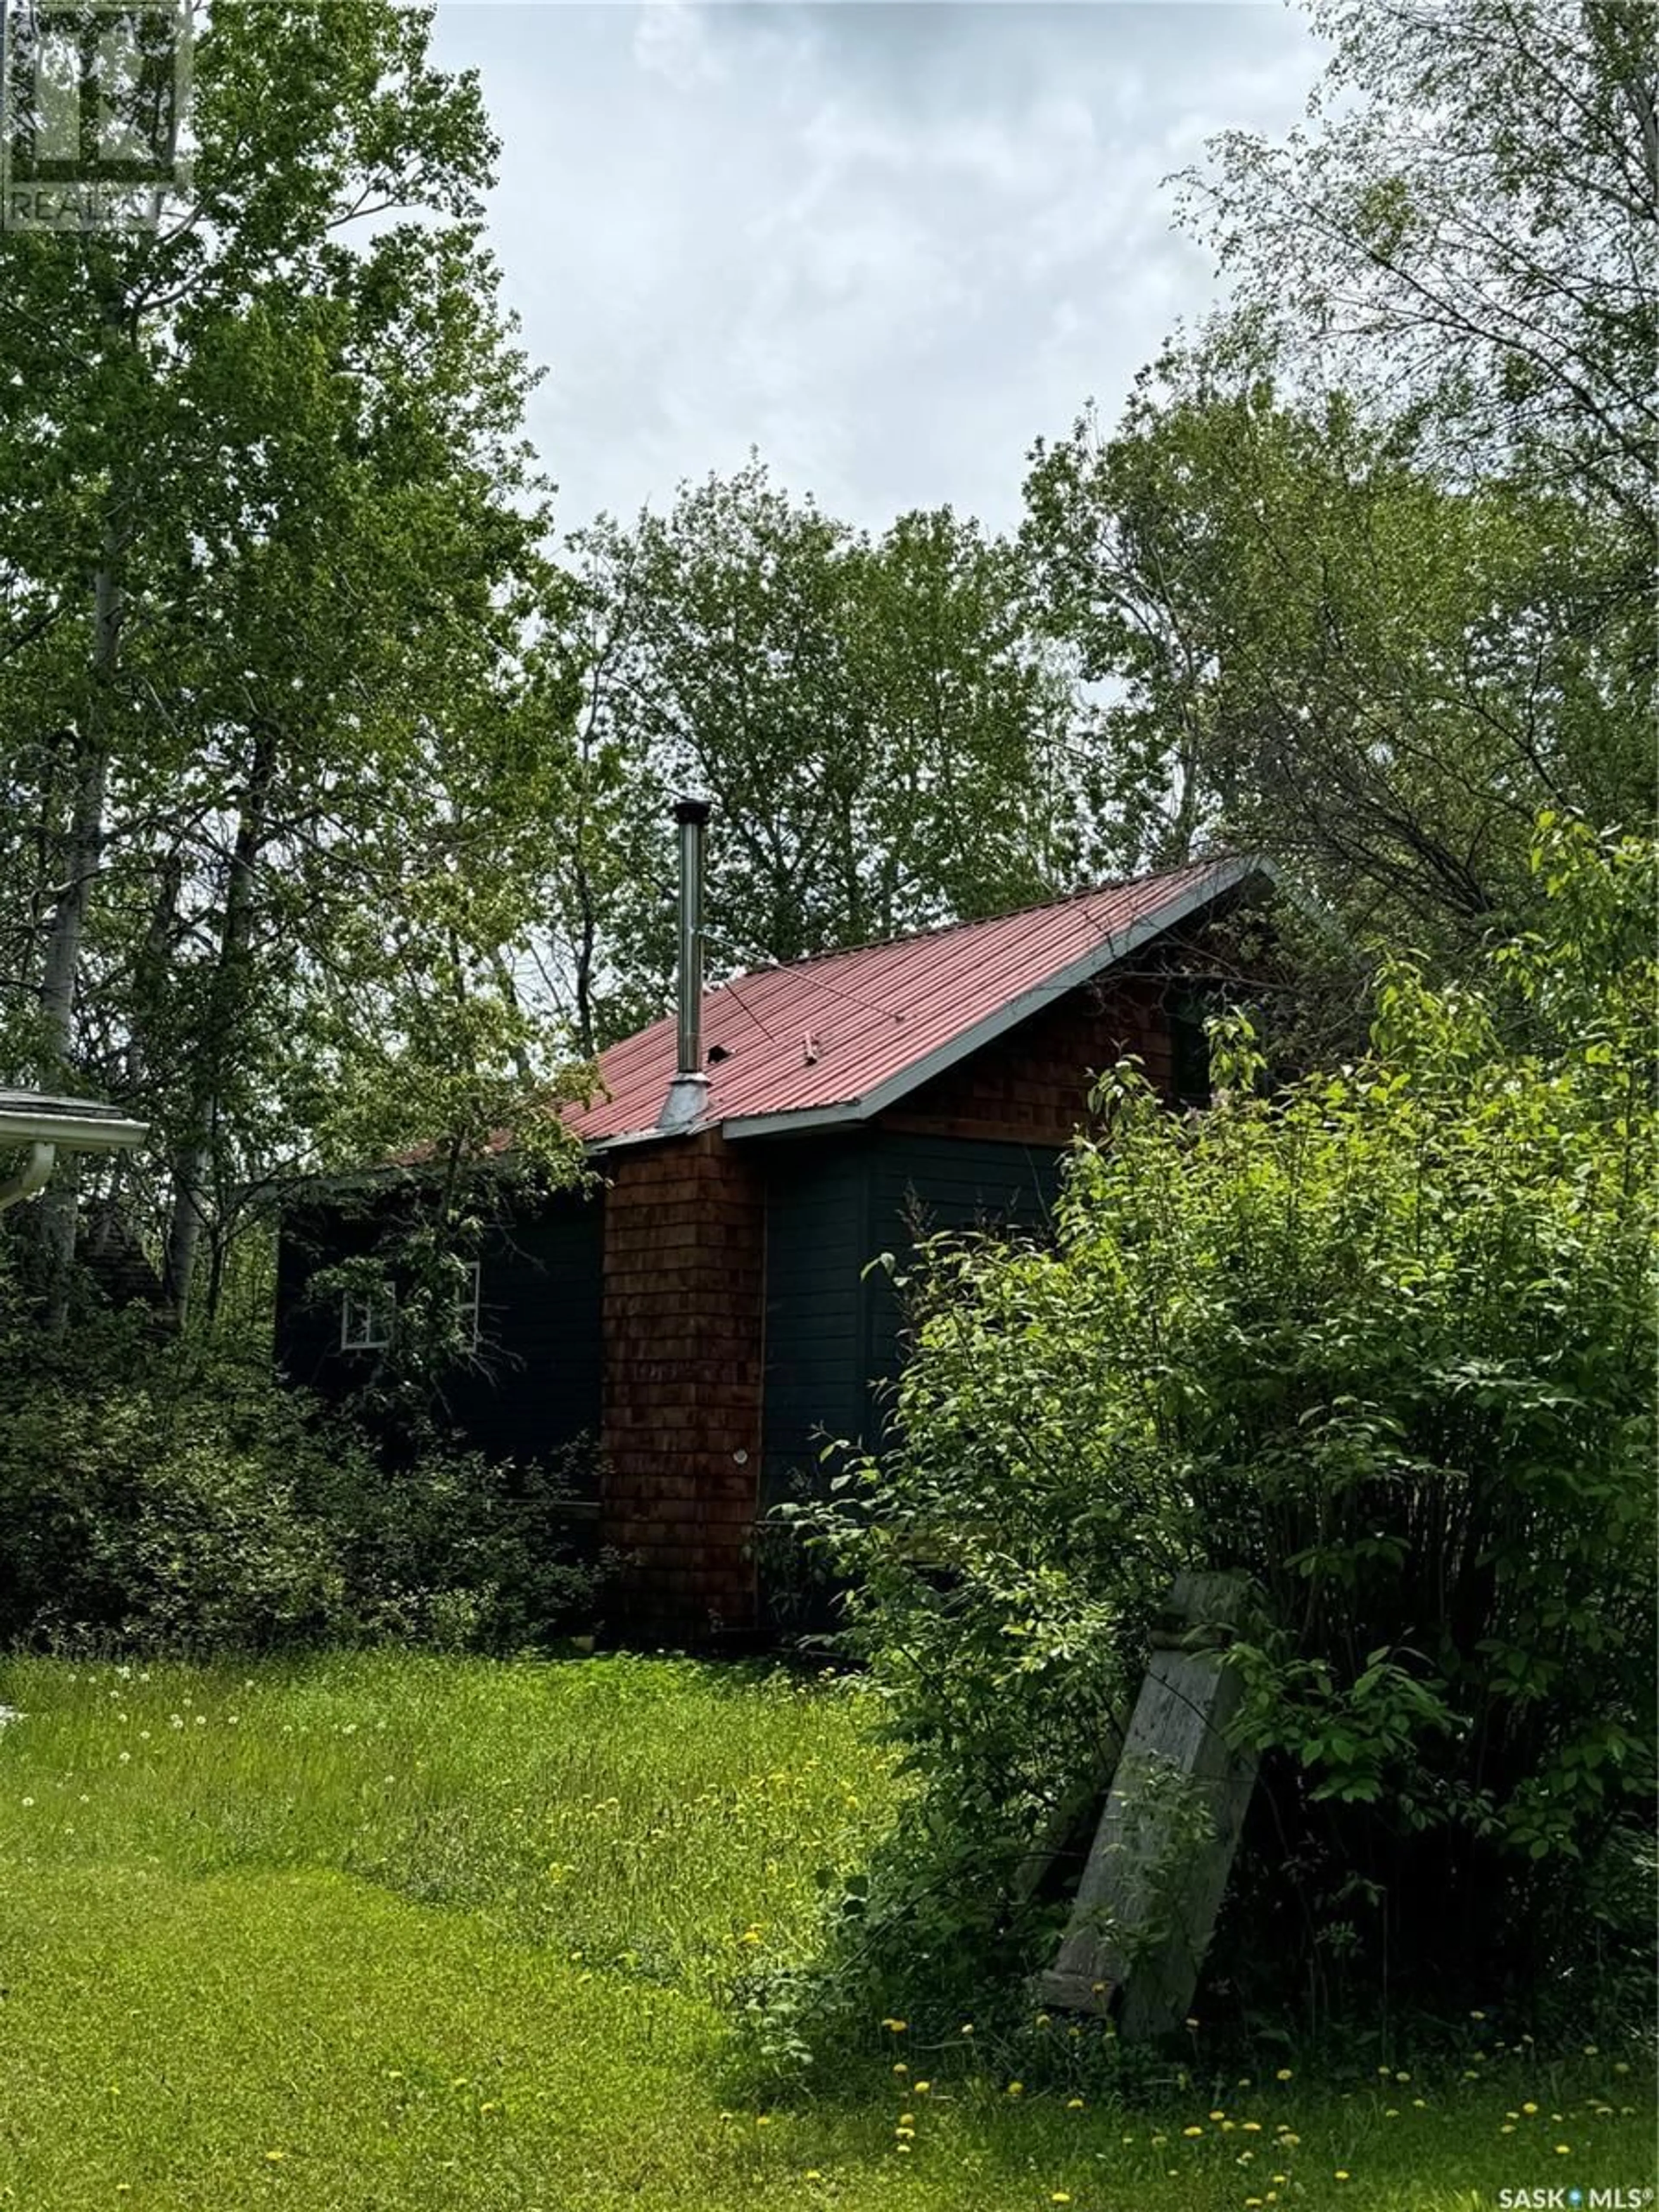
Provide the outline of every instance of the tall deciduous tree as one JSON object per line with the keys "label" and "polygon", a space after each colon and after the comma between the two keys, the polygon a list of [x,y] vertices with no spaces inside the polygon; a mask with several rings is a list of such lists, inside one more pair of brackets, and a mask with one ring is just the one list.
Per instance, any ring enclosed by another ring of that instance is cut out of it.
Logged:
{"label": "tall deciduous tree", "polygon": [[[223,0],[207,21],[194,57],[192,175],[152,231],[6,236],[0,258],[0,694],[12,825],[3,837],[6,1059],[44,1082],[103,1084],[138,1103],[156,1123],[159,1237],[170,1302],[183,1311],[204,1241],[224,1228],[246,1182],[310,1154],[366,1052],[423,1030],[416,1002],[436,988],[501,1013],[496,1050],[518,1059],[526,1042],[501,989],[497,950],[522,923],[510,891],[522,793],[501,751],[498,710],[542,524],[519,428],[530,374],[512,344],[478,230],[495,149],[473,81],[430,66],[429,14],[373,0],[323,5]],[[76,1218],[70,1184],[38,1215],[58,1308]],[[447,957],[440,985],[408,953],[439,908]],[[439,895],[458,876],[471,885],[466,901]]]}
{"label": "tall deciduous tree", "polygon": [[1064,441],[1038,449],[1028,485],[1027,541],[1042,579],[1048,615],[1099,687],[1092,710],[1103,803],[1130,848],[1149,860],[1182,859],[1201,837],[1253,844],[1301,866],[1325,899],[1374,936],[1456,948],[1530,905],[1536,895],[1526,854],[1534,815],[1547,805],[1604,820],[1639,821],[1650,771],[1637,607],[1620,586],[1620,549],[1587,542],[1577,501],[1502,482],[1451,489],[1429,472],[1409,430],[1376,428],[1340,394],[1315,407],[1291,404],[1265,378],[1213,356],[1170,357],[1141,389],[1115,436],[1085,417]]}
{"label": "tall deciduous tree", "polygon": [[[660,998],[671,961],[672,864],[664,802],[676,787],[706,791],[719,810],[710,856],[709,931],[715,962],[731,968],[799,956],[1041,897],[1076,866],[1078,832],[1060,763],[1070,698],[1032,645],[1027,596],[1017,554],[946,510],[903,517],[878,540],[858,533],[777,487],[757,461],[732,477],[684,488],[665,517],[647,512],[630,530],[605,520],[575,541],[580,625],[569,633],[570,679],[581,694],[582,755],[596,804],[609,793],[650,836],[615,878],[607,952],[615,1006],[629,1018]],[[566,921],[566,933],[592,932],[590,907]],[[592,976],[591,936],[575,971]]]}
{"label": "tall deciduous tree", "polygon": [[1026,532],[1050,620],[1096,687],[1095,781],[1130,850],[1182,853],[1200,836],[1243,836],[1302,861],[1325,896],[1384,938],[1405,936],[1455,955],[1534,895],[1524,860],[1528,824],[1540,806],[1638,830],[1650,816],[1659,179],[1658,72],[1648,9],[1618,0],[1315,1],[1311,12],[1334,56],[1304,126],[1279,145],[1230,132],[1188,183],[1187,216],[1217,248],[1235,297],[1200,339],[1176,346],[1141,382],[1115,435],[1089,420],[1034,456]]}

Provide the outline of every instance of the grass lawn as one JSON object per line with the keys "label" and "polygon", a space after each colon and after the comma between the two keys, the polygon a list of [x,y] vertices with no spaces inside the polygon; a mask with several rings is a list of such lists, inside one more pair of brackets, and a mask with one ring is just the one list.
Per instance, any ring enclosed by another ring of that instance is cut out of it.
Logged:
{"label": "grass lawn", "polygon": [[1652,2092],[1638,2055],[1596,2052],[1554,2066],[1492,2040],[1469,2072],[1413,2068],[1409,2053],[1315,2090],[1302,2078],[1218,2081],[1196,2051],[1191,2075],[1137,2110],[1010,2092],[995,2054],[917,2050],[874,2021],[865,2072],[769,2110],[744,2092],[723,2023],[720,1994],[744,1960],[799,1946],[810,1924],[817,1868],[856,1861],[890,1814],[895,1787],[856,1693],[673,1662],[605,1659],[537,1667],[374,1655],[260,1668],[118,1669],[30,1661],[0,1665],[0,1698],[24,1717],[0,1730],[0,2204],[36,2212],[234,2212],[253,2206],[296,2212],[605,2212],[767,2207],[908,2212],[1241,2212],[1255,2204],[1376,2212],[1476,2212],[1508,2189],[1624,2190],[1630,2208],[1654,2185]]}

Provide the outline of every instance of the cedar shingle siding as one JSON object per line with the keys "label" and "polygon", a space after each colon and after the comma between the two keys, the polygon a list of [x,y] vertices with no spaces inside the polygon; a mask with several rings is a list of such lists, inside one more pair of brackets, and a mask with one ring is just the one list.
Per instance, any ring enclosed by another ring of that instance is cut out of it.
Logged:
{"label": "cedar shingle siding", "polygon": [[605,1398],[601,1540],[623,1554],[617,1613],[630,1632],[688,1639],[752,1625],[757,1612],[752,1539],[761,1443],[765,1194],[758,1163],[713,1131],[610,1155],[604,1290]]}

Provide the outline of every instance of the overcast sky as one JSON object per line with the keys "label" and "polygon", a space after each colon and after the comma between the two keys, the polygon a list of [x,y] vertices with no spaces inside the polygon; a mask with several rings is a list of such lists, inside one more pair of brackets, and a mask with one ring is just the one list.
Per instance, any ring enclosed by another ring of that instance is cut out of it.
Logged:
{"label": "overcast sky", "polygon": [[1062,433],[1091,395],[1111,415],[1176,319],[1198,314],[1216,297],[1208,256],[1172,230],[1168,173],[1200,157],[1206,136],[1233,125],[1281,134],[1297,117],[1321,60],[1302,16],[1270,0],[1001,0],[1001,4],[809,4],[443,0],[435,43],[441,63],[477,65],[503,149],[491,229],[529,353],[548,373],[532,406],[532,433],[559,489],[559,527],[667,500],[680,479],[734,468],[754,445],[784,480],[848,520],[878,528],[906,507],[947,503],[1002,528],[1017,520],[1025,452],[1036,434]]}

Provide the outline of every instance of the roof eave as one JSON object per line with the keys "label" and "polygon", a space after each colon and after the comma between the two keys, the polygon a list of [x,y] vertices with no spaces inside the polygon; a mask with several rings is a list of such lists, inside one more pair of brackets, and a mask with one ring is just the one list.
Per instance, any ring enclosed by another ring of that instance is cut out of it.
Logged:
{"label": "roof eave", "polygon": [[1215,862],[1212,871],[1176,898],[1106,939],[858,1099],[825,1107],[811,1107],[726,1119],[719,1125],[730,1139],[804,1133],[827,1127],[867,1122],[1069,993],[1122,963],[1145,945],[1254,878],[1277,884],[1277,875],[1270,863],[1258,856]]}

